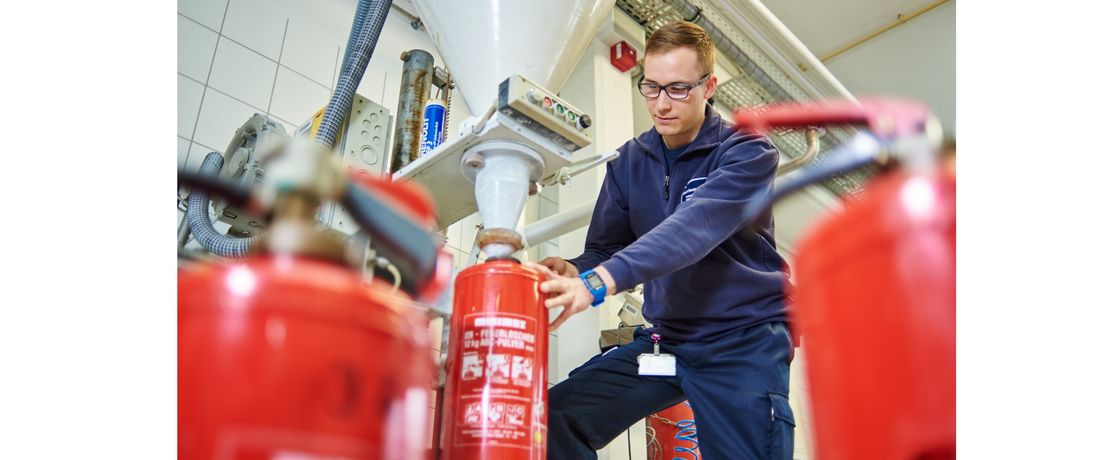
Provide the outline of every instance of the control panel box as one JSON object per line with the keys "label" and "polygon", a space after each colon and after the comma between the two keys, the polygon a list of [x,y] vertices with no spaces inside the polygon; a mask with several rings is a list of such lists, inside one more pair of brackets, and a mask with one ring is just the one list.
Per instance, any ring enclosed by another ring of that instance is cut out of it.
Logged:
{"label": "control panel box", "polygon": [[497,110],[506,116],[543,136],[568,151],[572,152],[591,144],[591,139],[588,129],[593,122],[589,116],[540,86],[519,75],[513,75],[500,84]]}

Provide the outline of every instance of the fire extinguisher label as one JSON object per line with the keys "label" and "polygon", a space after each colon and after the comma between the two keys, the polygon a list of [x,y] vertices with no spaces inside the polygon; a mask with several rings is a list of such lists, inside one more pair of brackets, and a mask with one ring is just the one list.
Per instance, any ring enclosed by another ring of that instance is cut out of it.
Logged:
{"label": "fire extinguisher label", "polygon": [[546,360],[546,350],[539,350],[535,334],[536,318],[506,313],[490,314],[466,314],[461,339],[461,366],[458,420],[454,437],[456,446],[478,445],[484,442],[528,449],[531,444],[544,437],[545,431],[542,407],[532,407],[543,395],[536,392],[545,390],[547,377],[536,371],[545,367],[535,365],[541,351]]}

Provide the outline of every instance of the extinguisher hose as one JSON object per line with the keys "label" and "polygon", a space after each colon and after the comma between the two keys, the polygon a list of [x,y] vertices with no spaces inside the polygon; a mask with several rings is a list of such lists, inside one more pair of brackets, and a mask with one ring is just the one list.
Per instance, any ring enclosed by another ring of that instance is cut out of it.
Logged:
{"label": "extinguisher hose", "polygon": [[[346,185],[342,198],[342,203],[362,229],[369,234],[378,253],[395,266],[395,282],[399,281],[401,290],[411,295],[417,295],[434,276],[438,254],[434,239],[429,232],[352,181]],[[250,193],[247,189],[217,178],[224,159],[218,152],[211,152],[206,156],[198,173],[178,170],[179,185],[192,185],[193,189],[189,196],[187,217],[191,231],[204,248],[217,255],[239,258],[246,256],[251,246],[260,236],[238,238],[221,234],[214,229],[208,215],[209,193],[221,196],[236,204],[250,204]]]}
{"label": "extinguisher hose", "polygon": [[342,203],[363,230],[369,234],[377,252],[391,262],[396,268],[400,275],[402,290],[414,296],[433,278],[436,266],[437,252],[435,242],[430,233],[383,202],[379,200],[355,183],[349,183],[345,189],[342,199]]}
{"label": "extinguisher hose", "polygon": [[225,257],[240,258],[247,256],[251,246],[261,237],[239,238],[221,234],[215,230],[209,218],[209,189],[235,201],[246,202],[249,195],[246,191],[223,182],[216,178],[223,164],[223,157],[217,152],[210,152],[203,161],[197,174],[179,171],[179,184],[195,185],[188,198],[187,218],[190,230],[198,242],[209,252]]}
{"label": "extinguisher hose", "polygon": [[772,205],[779,200],[811,185],[862,168],[880,161],[882,152],[878,141],[869,134],[860,133],[846,144],[823,155],[825,161],[816,164],[812,163],[792,175],[786,176],[771,189],[767,189],[763,195],[749,204],[741,215],[742,225],[749,230],[754,229],[762,219],[758,219],[769,211]]}

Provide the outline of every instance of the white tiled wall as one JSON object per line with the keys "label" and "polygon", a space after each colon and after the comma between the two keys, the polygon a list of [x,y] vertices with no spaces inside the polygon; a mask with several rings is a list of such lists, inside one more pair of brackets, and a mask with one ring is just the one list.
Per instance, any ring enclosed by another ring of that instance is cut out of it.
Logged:
{"label": "white tiled wall", "polygon": [[179,13],[178,20],[178,73],[202,83],[207,79],[218,37],[217,32]]}
{"label": "white tiled wall", "polygon": [[209,87],[253,107],[268,109],[275,76],[278,66],[277,62],[231,40],[221,40],[218,44],[208,80]]}
{"label": "white tiled wall", "polygon": [[[189,151],[223,151],[235,130],[254,113],[268,114],[290,129],[310,117],[314,109],[302,113],[286,110],[278,114],[274,112],[274,106],[284,109],[291,107],[319,107],[326,104],[331,89],[327,86],[336,60],[339,42],[321,39],[317,50],[290,47],[289,53],[284,52],[283,46],[292,15],[266,2],[254,0],[184,0],[178,3],[178,41],[179,103],[178,137],[198,147]],[[303,72],[312,72],[328,76],[312,86],[302,85],[290,91],[291,76]],[[201,161],[188,152],[186,159],[179,158],[179,163],[194,167]],[[332,56],[322,63],[303,59],[302,54]],[[305,62],[317,62],[316,68],[306,67]]]}
{"label": "white tiled wall", "polygon": [[[179,140],[183,140],[187,143],[194,132],[199,112],[204,91],[204,86],[195,80],[186,76],[179,74],[177,79],[178,81],[178,118],[177,123]],[[184,164],[184,157],[179,157],[179,164]],[[189,145],[186,144],[186,151]]]}
{"label": "white tiled wall", "polygon": [[264,0],[231,0],[228,5],[223,25],[223,35],[259,53],[269,59],[276,61],[280,58],[286,30],[289,18],[287,12],[276,9],[274,5]]}
{"label": "white tiled wall", "polygon": [[180,16],[186,17],[209,29],[216,31],[220,30],[226,10],[228,0],[178,0],[178,12]]}
{"label": "white tiled wall", "polygon": [[297,72],[285,67],[277,69],[276,81],[274,82],[273,99],[269,107],[272,115],[281,119],[302,121],[307,118],[304,114],[314,114],[320,109],[321,105],[318,101],[328,101],[331,95],[331,89]]}

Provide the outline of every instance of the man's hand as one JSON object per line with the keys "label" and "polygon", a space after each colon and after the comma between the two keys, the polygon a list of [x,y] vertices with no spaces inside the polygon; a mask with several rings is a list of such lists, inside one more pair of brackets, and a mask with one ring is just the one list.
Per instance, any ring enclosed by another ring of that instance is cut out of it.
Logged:
{"label": "man's hand", "polygon": [[561,306],[565,308],[550,326],[550,330],[554,331],[572,315],[582,311],[589,307],[595,298],[581,279],[577,277],[577,270],[572,264],[566,263],[563,259],[553,258],[544,259],[541,263],[547,262],[554,259],[570,267],[568,271],[572,271],[573,276],[561,276],[547,266],[533,263],[526,263],[527,266],[550,278],[540,284],[540,291],[548,294],[548,298],[545,302],[545,306],[550,309]]}
{"label": "man's hand", "polygon": [[545,266],[558,275],[568,277],[577,277],[579,273],[575,265],[566,261],[566,260],[559,257],[547,257],[539,262],[539,264]]}

